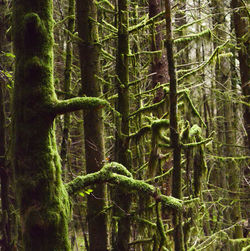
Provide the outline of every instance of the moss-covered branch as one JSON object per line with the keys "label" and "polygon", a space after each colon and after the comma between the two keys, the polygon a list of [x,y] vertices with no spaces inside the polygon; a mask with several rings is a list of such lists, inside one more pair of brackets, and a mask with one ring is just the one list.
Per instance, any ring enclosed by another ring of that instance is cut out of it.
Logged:
{"label": "moss-covered branch", "polygon": [[132,134],[129,135],[129,139],[138,140],[147,133],[150,132],[151,128],[151,126],[147,125],[141,128],[136,132]]}
{"label": "moss-covered branch", "polygon": [[63,114],[69,112],[71,112],[83,109],[100,108],[104,107],[104,106],[108,105],[108,102],[102,99],[94,97],[75,97],[77,98],[73,98],[65,100],[61,100],[57,102],[53,105],[52,110],[55,115]]}
{"label": "moss-covered branch", "polygon": [[202,140],[198,142],[187,143],[187,144],[182,143],[181,146],[185,148],[194,147],[204,144],[205,144],[213,140],[213,138],[208,138],[203,140]]}
{"label": "moss-covered branch", "polygon": [[131,114],[129,115],[129,119],[130,118],[143,112],[150,111],[150,112],[157,109],[165,102],[165,99],[162,99],[161,101],[152,105],[146,106],[141,108],[137,110]]}
{"label": "moss-covered branch", "polygon": [[126,189],[128,193],[135,191],[146,194],[153,197],[156,201],[160,201],[164,206],[177,210],[181,210],[182,206],[181,201],[173,197],[160,194],[157,194],[154,186],[150,185],[145,182],[140,180],[136,180],[132,178],[132,174],[122,165],[116,162],[112,162],[105,165],[100,171],[83,176],[80,176],[75,179],[67,184],[66,183],[66,188],[69,194],[72,195],[80,191],[84,188],[90,185],[95,185],[93,184],[108,182],[112,184],[118,185]]}

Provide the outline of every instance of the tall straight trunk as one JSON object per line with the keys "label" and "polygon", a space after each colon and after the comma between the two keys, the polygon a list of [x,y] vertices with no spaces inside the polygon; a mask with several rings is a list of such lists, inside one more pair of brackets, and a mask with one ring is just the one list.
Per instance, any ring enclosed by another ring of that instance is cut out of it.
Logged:
{"label": "tall straight trunk", "polygon": [[[153,54],[152,59],[152,67],[151,69],[152,73],[155,73],[152,78],[153,83],[152,84],[152,88],[154,88],[158,83],[163,84],[167,83],[169,80],[168,67],[168,63],[166,58],[166,54],[164,48],[163,42],[163,38],[162,25],[156,25],[153,21],[152,25],[151,34],[151,50],[154,51],[162,51],[161,53]],[[159,14],[162,10],[162,1],[160,0],[149,0],[149,18],[152,18]],[[154,100],[154,103],[159,102],[164,97],[164,93],[163,88],[162,88],[158,90]]]}
{"label": "tall straight trunk", "polygon": [[[226,156],[226,147],[225,145],[228,135],[225,131],[225,114],[227,109],[225,104],[228,102],[226,93],[230,90],[230,68],[229,61],[224,57],[220,58],[222,59],[216,61],[214,75],[214,79],[217,92],[215,97],[216,113],[216,122],[217,140],[222,145],[216,145],[216,149],[217,155],[222,156]],[[214,49],[221,45],[221,41],[225,41],[227,37],[226,31],[228,27],[225,24],[224,3],[216,0],[211,0],[212,13],[214,14],[213,19],[213,26],[215,27],[214,31],[217,37],[213,40]],[[223,194],[218,194],[218,197],[223,196],[224,198],[228,198],[228,177],[229,171],[227,165],[220,160],[216,160],[216,169],[213,174],[213,178],[212,182],[217,186],[223,188]],[[216,211],[221,218],[218,225],[220,227],[227,227],[231,224],[229,210],[227,209],[222,211],[220,210]],[[224,245],[225,250],[227,250],[227,244]],[[227,199],[223,202],[227,205]],[[224,53],[226,50],[224,47]]]}
{"label": "tall straight trunk", "polygon": [[[97,20],[97,10],[95,1],[91,0],[82,1],[78,0],[77,3],[77,20],[79,36],[82,40],[79,44],[82,86],[82,91],[86,96],[97,97],[101,95],[100,84],[97,77],[99,73],[99,54],[100,48],[98,44],[98,32],[95,20]],[[100,170],[104,163],[104,140],[103,115],[101,110],[94,110],[84,113],[84,127],[85,147],[86,169],[87,173],[95,172]],[[105,206],[105,185],[102,184],[94,186],[93,195],[88,196],[87,206],[89,237],[89,247],[90,251],[102,251],[107,250],[107,219],[106,214],[102,212]]]}
{"label": "tall straight trunk", "polygon": [[[173,196],[179,199],[182,199],[182,189],[181,158],[181,149],[179,137],[178,124],[177,114],[178,110],[177,101],[177,87],[178,85],[176,77],[175,64],[173,50],[173,44],[171,19],[171,5],[169,0],[165,0],[166,16],[166,45],[168,61],[169,72],[170,78],[170,92],[169,96],[170,100],[170,135],[171,145],[173,149],[173,160],[172,193]],[[173,217],[174,232],[174,236],[175,250],[180,251],[184,250],[184,243],[182,221],[182,212],[174,212]]]}
{"label": "tall straight trunk", "polygon": [[[63,90],[65,93],[65,99],[67,99],[67,93],[69,93],[71,88],[71,84],[72,62],[72,56],[73,48],[71,38],[69,34],[67,34],[66,43],[66,57],[65,61],[64,80],[64,86]],[[61,157],[62,162],[62,170],[64,173],[65,180],[67,175],[68,153],[69,155],[68,148],[69,148],[68,144],[69,140],[70,120],[70,114],[68,113],[64,115],[63,134],[60,157]],[[69,32],[73,34],[74,33],[75,21],[74,15],[75,13],[75,0],[69,0],[68,3],[68,11],[67,15],[69,16],[69,19],[67,27],[68,31]]]}
{"label": "tall straight trunk", "polygon": [[[129,149],[129,141],[122,135],[129,135],[129,89],[128,85],[129,79],[129,68],[128,63],[129,45],[128,22],[128,0],[118,0],[118,38],[116,64],[117,79],[116,83],[118,92],[117,108],[116,106],[117,111],[121,114],[121,120],[116,138],[115,147],[115,157],[116,161],[122,164],[130,171],[132,167],[130,154]],[[121,210],[117,208],[115,214],[119,214],[120,218],[118,222],[118,231],[114,245],[115,245],[115,250],[125,251],[130,249],[128,247],[130,232],[130,220],[128,216],[129,211],[131,202],[131,195],[125,191],[121,189],[116,189],[115,194],[116,202],[123,211],[121,215]]]}
{"label": "tall straight trunk", "polygon": [[[249,85],[250,77],[250,63],[249,65],[250,57],[250,53],[249,36],[247,36],[249,24],[249,13],[246,6],[244,6],[243,1],[239,0],[232,0],[231,5],[233,9],[234,24],[238,47],[239,48],[238,55],[240,66],[241,85],[243,97],[245,102],[249,104],[250,100],[250,83]],[[246,142],[247,142],[249,149],[250,147],[250,108],[248,105],[244,105],[244,121],[245,127],[247,134],[247,138]]]}
{"label": "tall straight trunk", "polygon": [[[235,30],[238,44],[240,49],[239,52],[240,70],[242,85],[243,96],[248,90],[248,95],[250,94],[249,89],[246,82],[249,81],[249,66],[246,61],[249,59],[249,55],[244,52],[246,51],[242,49],[242,44],[240,44],[240,36],[242,37],[247,31],[244,25],[246,25],[244,18],[247,14],[245,9],[237,10],[238,7],[243,7],[242,2],[231,0],[231,6],[234,10],[232,17],[232,26]],[[237,162],[233,161],[229,161],[229,188],[232,193],[231,195],[233,203],[230,210],[231,214],[231,219],[233,223],[240,222],[242,218],[241,213],[240,197],[238,192],[240,191],[241,172],[240,167]],[[236,139],[237,135],[233,132],[236,130],[237,122],[238,107],[236,105],[233,110],[232,104],[231,107],[226,107],[226,116],[227,116],[226,120],[227,122],[226,127],[228,136],[227,139],[227,144],[232,145],[236,143]],[[242,226],[238,223],[233,230],[233,238],[243,238],[243,233]],[[245,125],[247,130],[248,136],[248,143],[250,147],[249,134],[249,121],[246,120],[248,119],[245,115],[250,116],[249,107],[245,107],[244,115]],[[246,47],[244,48],[249,51],[249,46],[247,42],[242,41]],[[229,151],[234,157],[235,153],[234,147]],[[232,90],[236,91],[235,85],[232,81]],[[235,72],[235,66],[233,65],[231,69]],[[234,119],[232,122],[232,117]],[[243,27],[240,26],[243,25]]]}

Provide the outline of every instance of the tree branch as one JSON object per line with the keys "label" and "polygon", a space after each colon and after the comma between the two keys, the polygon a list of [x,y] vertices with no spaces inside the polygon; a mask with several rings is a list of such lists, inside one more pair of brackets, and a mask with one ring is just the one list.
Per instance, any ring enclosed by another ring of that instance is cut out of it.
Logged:
{"label": "tree branch", "polygon": [[170,196],[166,196],[161,194],[158,194],[155,187],[143,181],[134,179],[129,171],[122,165],[116,162],[112,162],[105,165],[100,171],[83,176],[79,176],[72,181],[65,185],[70,196],[80,191],[89,185],[93,185],[98,183],[102,183],[106,182],[117,185],[126,189],[129,193],[135,191],[143,193],[153,197],[157,201],[162,202],[163,206],[176,210],[182,210],[182,201]]}
{"label": "tree branch", "polygon": [[108,103],[108,102],[102,99],[95,97],[75,97],[77,98],[73,98],[65,100],[60,100],[55,104],[54,104],[52,108],[53,112],[57,115],[75,111],[79,110],[95,108],[101,108],[109,104]]}

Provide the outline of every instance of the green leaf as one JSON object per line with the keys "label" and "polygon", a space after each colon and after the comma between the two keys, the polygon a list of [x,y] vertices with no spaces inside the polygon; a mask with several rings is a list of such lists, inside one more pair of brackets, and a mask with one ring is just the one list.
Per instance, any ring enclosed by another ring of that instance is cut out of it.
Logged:
{"label": "green leaf", "polygon": [[89,189],[84,192],[89,195],[92,191],[93,193],[93,189]]}
{"label": "green leaf", "polygon": [[79,192],[79,195],[83,197],[85,197],[85,193],[81,192]]}
{"label": "green leaf", "polygon": [[15,55],[11,53],[4,53],[4,56],[12,58],[15,58]]}
{"label": "green leaf", "polygon": [[87,190],[82,191],[84,192],[79,192],[79,195],[83,197],[85,197],[86,193],[88,195],[90,195],[91,192],[93,192],[93,189],[89,189]]}

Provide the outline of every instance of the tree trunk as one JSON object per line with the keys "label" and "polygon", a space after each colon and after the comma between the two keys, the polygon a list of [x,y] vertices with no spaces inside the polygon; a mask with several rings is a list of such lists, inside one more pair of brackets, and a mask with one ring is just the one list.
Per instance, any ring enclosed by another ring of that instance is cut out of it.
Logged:
{"label": "tree trunk", "polygon": [[[70,119],[70,114],[68,113],[64,115],[63,128],[63,135],[62,140],[60,158],[61,156],[62,169],[64,176],[64,177],[66,181],[68,169],[67,171],[68,166],[69,142]],[[66,58],[65,62],[64,79],[64,86],[63,90],[65,93],[65,99],[68,99],[67,95],[70,91],[71,85],[72,63],[72,54],[73,48],[71,38],[69,34],[67,34],[66,39]],[[69,0],[68,3],[68,11],[67,15],[70,17],[68,23],[67,27],[68,31],[69,32],[73,34],[74,33],[75,21],[74,17],[73,17],[75,13],[75,0]]]}
{"label": "tree trunk", "polygon": [[106,102],[97,98],[75,98],[61,101],[57,100],[53,84],[53,35],[52,0],[39,0],[31,1],[21,0],[13,2],[13,35],[14,51],[16,56],[15,73],[15,84],[13,100],[13,131],[12,162],[15,173],[16,196],[19,207],[24,250],[70,250],[68,235],[68,222],[70,215],[70,204],[67,192],[62,182],[61,175],[61,164],[56,145],[55,132],[53,122],[56,115],[83,109],[87,109],[104,106]]}
{"label": "tree trunk", "polygon": [[53,52],[52,48],[53,44],[53,32],[52,1],[48,0],[41,1],[39,0],[30,2],[23,0],[14,2],[13,19],[13,27],[14,49],[16,57],[15,82],[15,87],[13,101],[13,154],[12,159],[15,171],[16,189],[16,194],[20,210],[24,250],[70,250],[68,238],[68,219],[70,212],[70,206],[68,196],[61,179],[61,167],[56,145],[53,121],[55,114],[50,110],[50,106],[56,99],[53,87]]}
{"label": "tree trunk", "polygon": [[[100,84],[97,77],[99,74],[99,54],[100,48],[98,42],[98,32],[95,20],[97,20],[97,11],[95,1],[90,0],[81,1],[77,0],[77,19],[79,36],[83,42],[79,42],[80,56],[81,72],[82,86],[82,91],[86,96],[97,97],[101,95]],[[102,110],[95,110],[89,111],[84,113],[85,154],[87,173],[95,172],[100,170],[104,163],[104,141],[103,118]],[[88,196],[88,207],[87,207],[89,235],[89,241],[90,251],[103,251],[107,250],[107,219],[106,214],[102,212],[105,206],[105,185],[102,184],[94,186],[93,195]]]}
{"label": "tree trunk", "polygon": [[[181,149],[179,137],[177,115],[177,108],[178,110],[177,101],[177,82],[175,68],[175,64],[173,52],[172,26],[171,23],[171,5],[169,0],[165,0],[166,16],[166,45],[168,61],[169,72],[170,78],[170,92],[169,96],[170,100],[170,134],[171,146],[173,149],[173,171],[172,184],[173,182],[172,190],[172,194],[175,198],[182,199],[182,186],[181,179],[182,181],[181,166]],[[174,234],[175,250],[180,251],[184,250],[184,243],[182,221],[182,212],[174,212],[173,216]]]}
{"label": "tree trunk", "polygon": [[[152,84],[152,88],[154,88],[158,83],[162,84],[166,84],[169,80],[168,67],[168,63],[163,43],[162,29],[161,31],[162,26],[157,24],[157,27],[153,21],[152,25],[151,32],[151,51],[161,51],[160,53],[154,54],[153,53],[152,60],[152,67],[151,69],[152,73],[155,73],[152,78],[153,83]],[[161,0],[149,0],[149,18],[152,18],[159,14],[162,11]],[[157,93],[154,99],[154,103],[158,102],[164,98],[164,93],[163,88],[160,88],[157,92]],[[161,114],[165,112],[164,110]]]}
{"label": "tree trunk", "polygon": [[[121,114],[121,120],[118,124],[118,132],[116,136],[115,149],[115,158],[117,162],[122,164],[127,167],[128,170],[131,171],[131,158],[129,150],[129,141],[123,135],[129,135],[129,89],[128,85],[129,79],[129,70],[128,63],[129,45],[128,22],[128,0],[118,0],[118,39],[116,63],[117,80],[116,82],[118,93],[117,107],[117,111]],[[118,208],[115,209],[115,214],[119,215],[120,219],[118,221],[118,232],[114,239],[115,250],[124,251],[129,250],[128,246],[130,234],[130,220],[128,216],[129,211],[131,202],[131,195],[122,189],[116,189],[114,195],[116,203],[122,210],[122,211]]]}
{"label": "tree trunk", "polygon": [[[246,6],[243,5],[243,1],[239,0],[232,0],[231,5],[233,9],[235,32],[239,49],[238,53],[238,57],[240,65],[241,87],[244,100],[249,105],[250,99],[250,83],[249,85],[250,77],[250,69],[249,58],[250,53],[249,36],[247,36],[249,24],[249,14]],[[250,150],[250,107],[247,105],[244,105],[244,121],[245,127],[247,134],[247,139],[246,141]]]}

